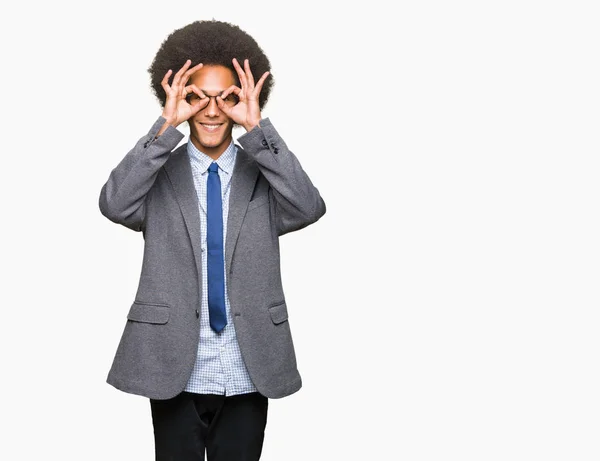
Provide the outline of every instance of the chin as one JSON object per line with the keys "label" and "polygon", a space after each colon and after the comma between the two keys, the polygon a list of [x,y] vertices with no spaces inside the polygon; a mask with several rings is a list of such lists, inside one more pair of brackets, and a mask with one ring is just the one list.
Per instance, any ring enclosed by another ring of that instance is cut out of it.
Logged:
{"label": "chin", "polygon": [[199,139],[201,144],[208,147],[215,147],[225,142],[225,137],[213,138],[209,138],[202,136],[198,136],[198,140]]}

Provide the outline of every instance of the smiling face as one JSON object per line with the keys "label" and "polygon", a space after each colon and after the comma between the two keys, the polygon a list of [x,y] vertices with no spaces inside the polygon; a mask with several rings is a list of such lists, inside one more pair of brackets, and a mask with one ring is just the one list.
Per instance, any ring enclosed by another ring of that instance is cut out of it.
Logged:
{"label": "smiling face", "polygon": [[[190,137],[195,147],[215,160],[222,154],[229,145],[232,139],[233,120],[226,115],[220,110],[214,97],[210,99],[209,104],[188,120],[190,131]],[[206,65],[191,76],[188,84],[194,84],[208,96],[214,96],[219,95],[230,86],[237,84],[232,71],[224,66]]]}

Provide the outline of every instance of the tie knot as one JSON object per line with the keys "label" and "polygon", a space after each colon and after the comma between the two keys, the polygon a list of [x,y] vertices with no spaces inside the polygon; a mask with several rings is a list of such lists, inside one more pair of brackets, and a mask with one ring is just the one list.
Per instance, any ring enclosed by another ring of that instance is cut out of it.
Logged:
{"label": "tie knot", "polygon": [[214,173],[218,171],[218,164],[215,162],[214,162],[209,166],[208,171]]}

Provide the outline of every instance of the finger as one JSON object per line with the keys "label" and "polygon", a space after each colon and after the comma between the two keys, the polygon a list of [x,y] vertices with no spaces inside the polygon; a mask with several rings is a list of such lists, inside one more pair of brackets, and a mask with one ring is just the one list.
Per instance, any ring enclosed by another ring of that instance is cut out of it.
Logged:
{"label": "finger", "polygon": [[179,82],[180,81],[182,76],[188,69],[191,64],[191,60],[189,59],[187,59],[184,64],[178,71],[175,75],[174,78],[174,83],[175,81]]}
{"label": "finger", "polygon": [[190,115],[188,118],[188,120],[195,116],[202,108],[199,102],[194,104],[190,105]]}
{"label": "finger", "polygon": [[187,91],[186,98],[192,93],[195,93],[201,99],[196,103],[200,103],[202,107],[204,107],[208,105],[210,100],[195,84],[193,84],[186,87]]}
{"label": "finger", "polygon": [[[194,84],[185,87],[186,94],[184,98],[193,109],[197,109],[199,110],[204,108],[208,106],[210,99],[211,98],[207,98],[205,94]],[[186,98],[193,93],[197,95],[200,98],[192,103]]]}
{"label": "finger", "polygon": [[266,71],[261,77],[257,83],[255,87],[255,89],[254,94],[255,94],[257,98],[259,94],[266,79],[270,73],[269,71]]}
{"label": "finger", "polygon": [[183,81],[187,82],[191,76],[192,75],[203,67],[203,63],[200,63],[193,67],[192,67],[186,71],[182,78]]}
{"label": "finger", "polygon": [[204,99],[201,99],[197,101],[190,105],[192,108],[194,112],[194,114],[201,110],[205,108],[209,105],[210,98],[204,97]]}
{"label": "finger", "polygon": [[170,87],[168,83],[169,77],[171,75],[172,71],[173,70],[169,69],[163,78],[161,82],[161,85],[165,91],[167,94],[170,89]]}
{"label": "finger", "polygon": [[248,87],[249,91],[253,91],[254,89],[254,79],[251,70],[250,71],[249,60],[245,58],[244,66],[246,73],[248,83]]}
{"label": "finger", "polygon": [[196,94],[202,99],[206,98],[206,96],[202,91],[202,90],[198,88],[195,84],[191,84],[185,87],[188,95],[193,92],[194,93]]}
{"label": "finger", "polygon": [[220,110],[226,114],[224,115],[226,115],[231,118],[231,114],[233,109],[232,107],[228,107],[220,96],[216,97],[217,104]]}
{"label": "finger", "polygon": [[233,64],[238,74],[240,81],[240,82],[242,89],[245,89],[247,86],[246,76],[244,72],[238,62],[236,58],[233,58]]}
{"label": "finger", "polygon": [[223,99],[225,99],[229,94],[233,92],[235,94],[239,96],[242,90],[238,87],[236,85],[232,85],[226,89],[220,96]]}
{"label": "finger", "polygon": [[173,83],[172,86],[179,86],[180,84],[182,75],[184,74],[191,64],[191,60],[189,58],[182,67],[175,75],[173,79]]}
{"label": "finger", "polygon": [[181,92],[183,98],[186,99],[189,94],[194,93],[194,91],[191,84],[183,88]]}
{"label": "finger", "polygon": [[189,105],[191,112],[190,118],[191,117],[195,115],[200,111],[206,108],[209,104],[210,98],[204,97],[204,99],[196,99],[193,103],[189,104]]}

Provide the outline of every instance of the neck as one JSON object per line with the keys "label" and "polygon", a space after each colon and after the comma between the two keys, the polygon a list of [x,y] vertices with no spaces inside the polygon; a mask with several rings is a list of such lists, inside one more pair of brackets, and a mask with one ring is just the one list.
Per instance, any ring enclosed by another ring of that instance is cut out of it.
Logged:
{"label": "neck", "polygon": [[217,160],[229,146],[233,137],[230,135],[219,145],[214,147],[210,147],[202,145],[197,137],[192,134],[190,137],[193,144],[199,151],[205,154],[210,157],[214,160]]}

